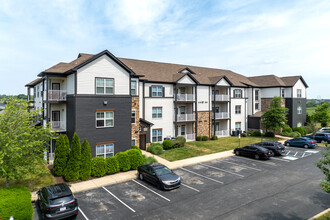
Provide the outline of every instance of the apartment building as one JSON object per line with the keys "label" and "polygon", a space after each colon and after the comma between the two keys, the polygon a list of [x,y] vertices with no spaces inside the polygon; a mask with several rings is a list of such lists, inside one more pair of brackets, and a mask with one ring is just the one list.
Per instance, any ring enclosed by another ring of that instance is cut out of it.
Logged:
{"label": "apartment building", "polygon": [[[255,129],[261,129],[260,119],[262,112],[267,108],[272,97],[280,95],[283,99],[283,104],[290,109],[289,122],[292,127],[304,125],[306,113],[306,91],[307,85],[301,76],[285,77],[267,76],[249,77],[227,70],[139,60],[118,58],[106,50],[96,55],[80,53],[76,59],[69,63],[59,63],[38,74],[38,78],[26,85],[29,99],[34,102],[34,108],[41,110],[40,123],[44,125],[49,124],[54,132],[68,134],[70,139],[75,131],[80,137],[88,140],[92,148],[92,156],[112,156],[118,152],[126,150],[132,145],[136,145],[143,149],[151,142],[160,142],[167,138],[183,136],[188,140],[195,140],[196,136],[208,136],[217,135],[218,137],[229,136],[236,130],[246,131],[250,128]],[[51,160],[53,156],[55,142],[52,142],[49,151]]]}

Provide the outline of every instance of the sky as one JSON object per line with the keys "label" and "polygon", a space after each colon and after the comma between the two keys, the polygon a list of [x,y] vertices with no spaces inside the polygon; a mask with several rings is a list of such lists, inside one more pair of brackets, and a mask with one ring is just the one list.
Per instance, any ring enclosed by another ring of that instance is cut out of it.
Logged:
{"label": "sky", "polygon": [[87,53],[96,54],[106,49],[118,57],[227,69],[246,76],[270,75],[285,76],[301,75],[308,84],[307,98],[330,98],[330,0],[324,0],[214,0],[120,0],[116,1],[102,0],[95,1],[73,0],[37,0],[33,1],[7,0],[0,0],[0,94],[14,95],[27,93],[25,85],[35,79],[38,73],[60,62],[69,62],[75,59],[79,53]]}

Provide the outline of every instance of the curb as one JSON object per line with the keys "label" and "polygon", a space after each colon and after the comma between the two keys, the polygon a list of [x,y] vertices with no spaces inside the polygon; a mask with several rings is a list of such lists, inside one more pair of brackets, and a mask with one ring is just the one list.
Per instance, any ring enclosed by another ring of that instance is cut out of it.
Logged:
{"label": "curb", "polygon": [[308,219],[309,220],[313,220],[325,214],[330,211],[330,208],[327,209],[320,213]]}

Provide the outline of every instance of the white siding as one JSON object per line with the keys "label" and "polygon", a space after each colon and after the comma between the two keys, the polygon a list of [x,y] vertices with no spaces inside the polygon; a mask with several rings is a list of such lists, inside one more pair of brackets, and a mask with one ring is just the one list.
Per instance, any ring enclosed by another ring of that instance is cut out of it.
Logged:
{"label": "white siding", "polygon": [[98,77],[110,78],[114,78],[114,95],[130,95],[129,87],[130,89],[130,76],[128,72],[121,67],[110,58],[106,55],[103,56],[84,66],[77,71],[77,94],[95,94],[95,78]]}
{"label": "white siding", "polygon": [[210,101],[211,103],[210,94],[210,90],[209,86],[197,86],[197,110],[200,111],[209,111],[210,107]]}
{"label": "white siding", "polygon": [[143,91],[142,93],[143,89],[143,82],[139,82],[139,86],[137,87],[139,87],[139,91],[141,91],[141,93],[139,95],[139,117],[142,118],[143,118]]}
{"label": "white siding", "polygon": [[34,88],[36,92],[35,97],[35,101],[34,99],[35,103],[34,102],[35,109],[37,109],[38,110],[42,108],[43,96],[42,98],[41,92],[42,86],[42,82],[38,84],[34,87]]}
{"label": "white siding", "polygon": [[280,89],[280,87],[277,87],[273,88],[262,88],[260,94],[261,94],[261,98],[272,98],[276,96],[279,96],[277,97],[281,96]]}
{"label": "white siding", "polygon": [[67,76],[67,94],[71,94],[70,95],[74,94],[75,90],[75,84],[74,86],[75,81],[74,83],[75,78],[75,74],[71,74]]}
{"label": "white siding", "polygon": [[286,98],[291,98],[292,94],[292,87],[288,87],[290,88],[285,88],[285,95],[284,93],[285,97]]}
{"label": "white siding", "polygon": [[252,101],[253,97],[252,96],[253,89],[252,88],[249,88],[246,90],[247,94],[247,99],[248,97],[247,101],[248,99],[247,106],[247,114],[250,115],[254,114],[253,110]]}
{"label": "white siding", "polygon": [[215,85],[222,86],[230,86],[230,84],[223,78]]}
{"label": "white siding", "polygon": [[[172,84],[168,84],[154,83],[145,83],[145,97],[150,97],[149,90],[150,92],[150,87],[153,86],[163,86],[165,89],[165,97],[173,97],[173,86]],[[147,107],[147,104],[146,105]]]}
{"label": "white siding", "polygon": [[293,98],[297,98],[297,89],[301,89],[302,93],[301,99],[302,98],[306,98],[306,88],[302,81],[299,79],[293,87]]}
{"label": "white siding", "polygon": [[191,79],[192,78],[187,75],[186,75],[180,79],[177,83],[180,84],[193,84],[194,86],[195,82]]}
{"label": "white siding", "polygon": [[[241,127],[242,131],[245,131],[246,125],[245,110],[246,112],[245,104],[245,100],[243,99],[232,99],[231,102],[231,130],[235,130],[235,122],[241,122]],[[241,114],[235,114],[235,106],[237,105],[241,105]]]}
{"label": "white siding", "polygon": [[235,87],[231,87],[231,98],[234,98],[234,90],[237,89],[241,89],[242,91],[242,98],[245,98],[246,96],[246,89],[245,88]]}

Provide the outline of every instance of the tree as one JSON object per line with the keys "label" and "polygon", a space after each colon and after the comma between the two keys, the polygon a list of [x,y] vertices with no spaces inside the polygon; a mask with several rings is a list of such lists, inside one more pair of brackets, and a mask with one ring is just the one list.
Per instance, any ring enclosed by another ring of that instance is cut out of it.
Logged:
{"label": "tree", "polygon": [[[53,168],[53,171],[56,176],[60,176],[64,175],[64,171],[67,164],[69,153],[69,146],[67,146],[66,142],[64,137],[60,134],[57,139],[56,141],[55,148],[55,156]],[[67,140],[67,135],[66,138]]]}
{"label": "tree", "polygon": [[330,146],[326,145],[326,150],[320,154],[322,154],[322,156],[320,160],[317,164],[317,167],[321,169],[321,170],[324,174],[325,175],[325,179],[321,181],[321,186],[325,192],[330,193]]}
{"label": "tree", "polygon": [[81,180],[87,180],[91,175],[91,149],[89,143],[85,138],[82,144],[81,151],[81,162],[80,177]]}
{"label": "tree", "polygon": [[326,127],[330,121],[330,107],[328,103],[324,103],[320,106],[317,106],[317,107],[314,114],[314,120],[320,122],[322,127]]}
{"label": "tree", "polygon": [[9,187],[9,180],[19,180],[29,176],[31,174],[38,174],[44,172],[43,166],[45,163],[44,157],[47,145],[54,136],[48,127],[42,126],[36,127],[34,124],[34,119],[38,116],[38,111],[32,110],[28,111],[28,101],[18,100],[14,98],[10,98],[7,103],[6,107],[2,114],[0,114],[0,178],[6,179],[6,186]]}
{"label": "tree", "polygon": [[271,102],[270,104],[270,108],[264,113],[262,117],[264,126],[265,126],[266,132],[269,128],[270,129],[274,131],[279,130],[284,127],[287,122],[286,116],[288,112],[288,109],[284,107],[281,106],[281,97],[274,97]]}
{"label": "tree", "polygon": [[69,157],[66,168],[64,173],[64,177],[66,181],[74,182],[75,181],[79,179],[79,175],[81,158],[81,148],[79,136],[75,133],[74,133],[71,144],[71,148],[70,150]]}

